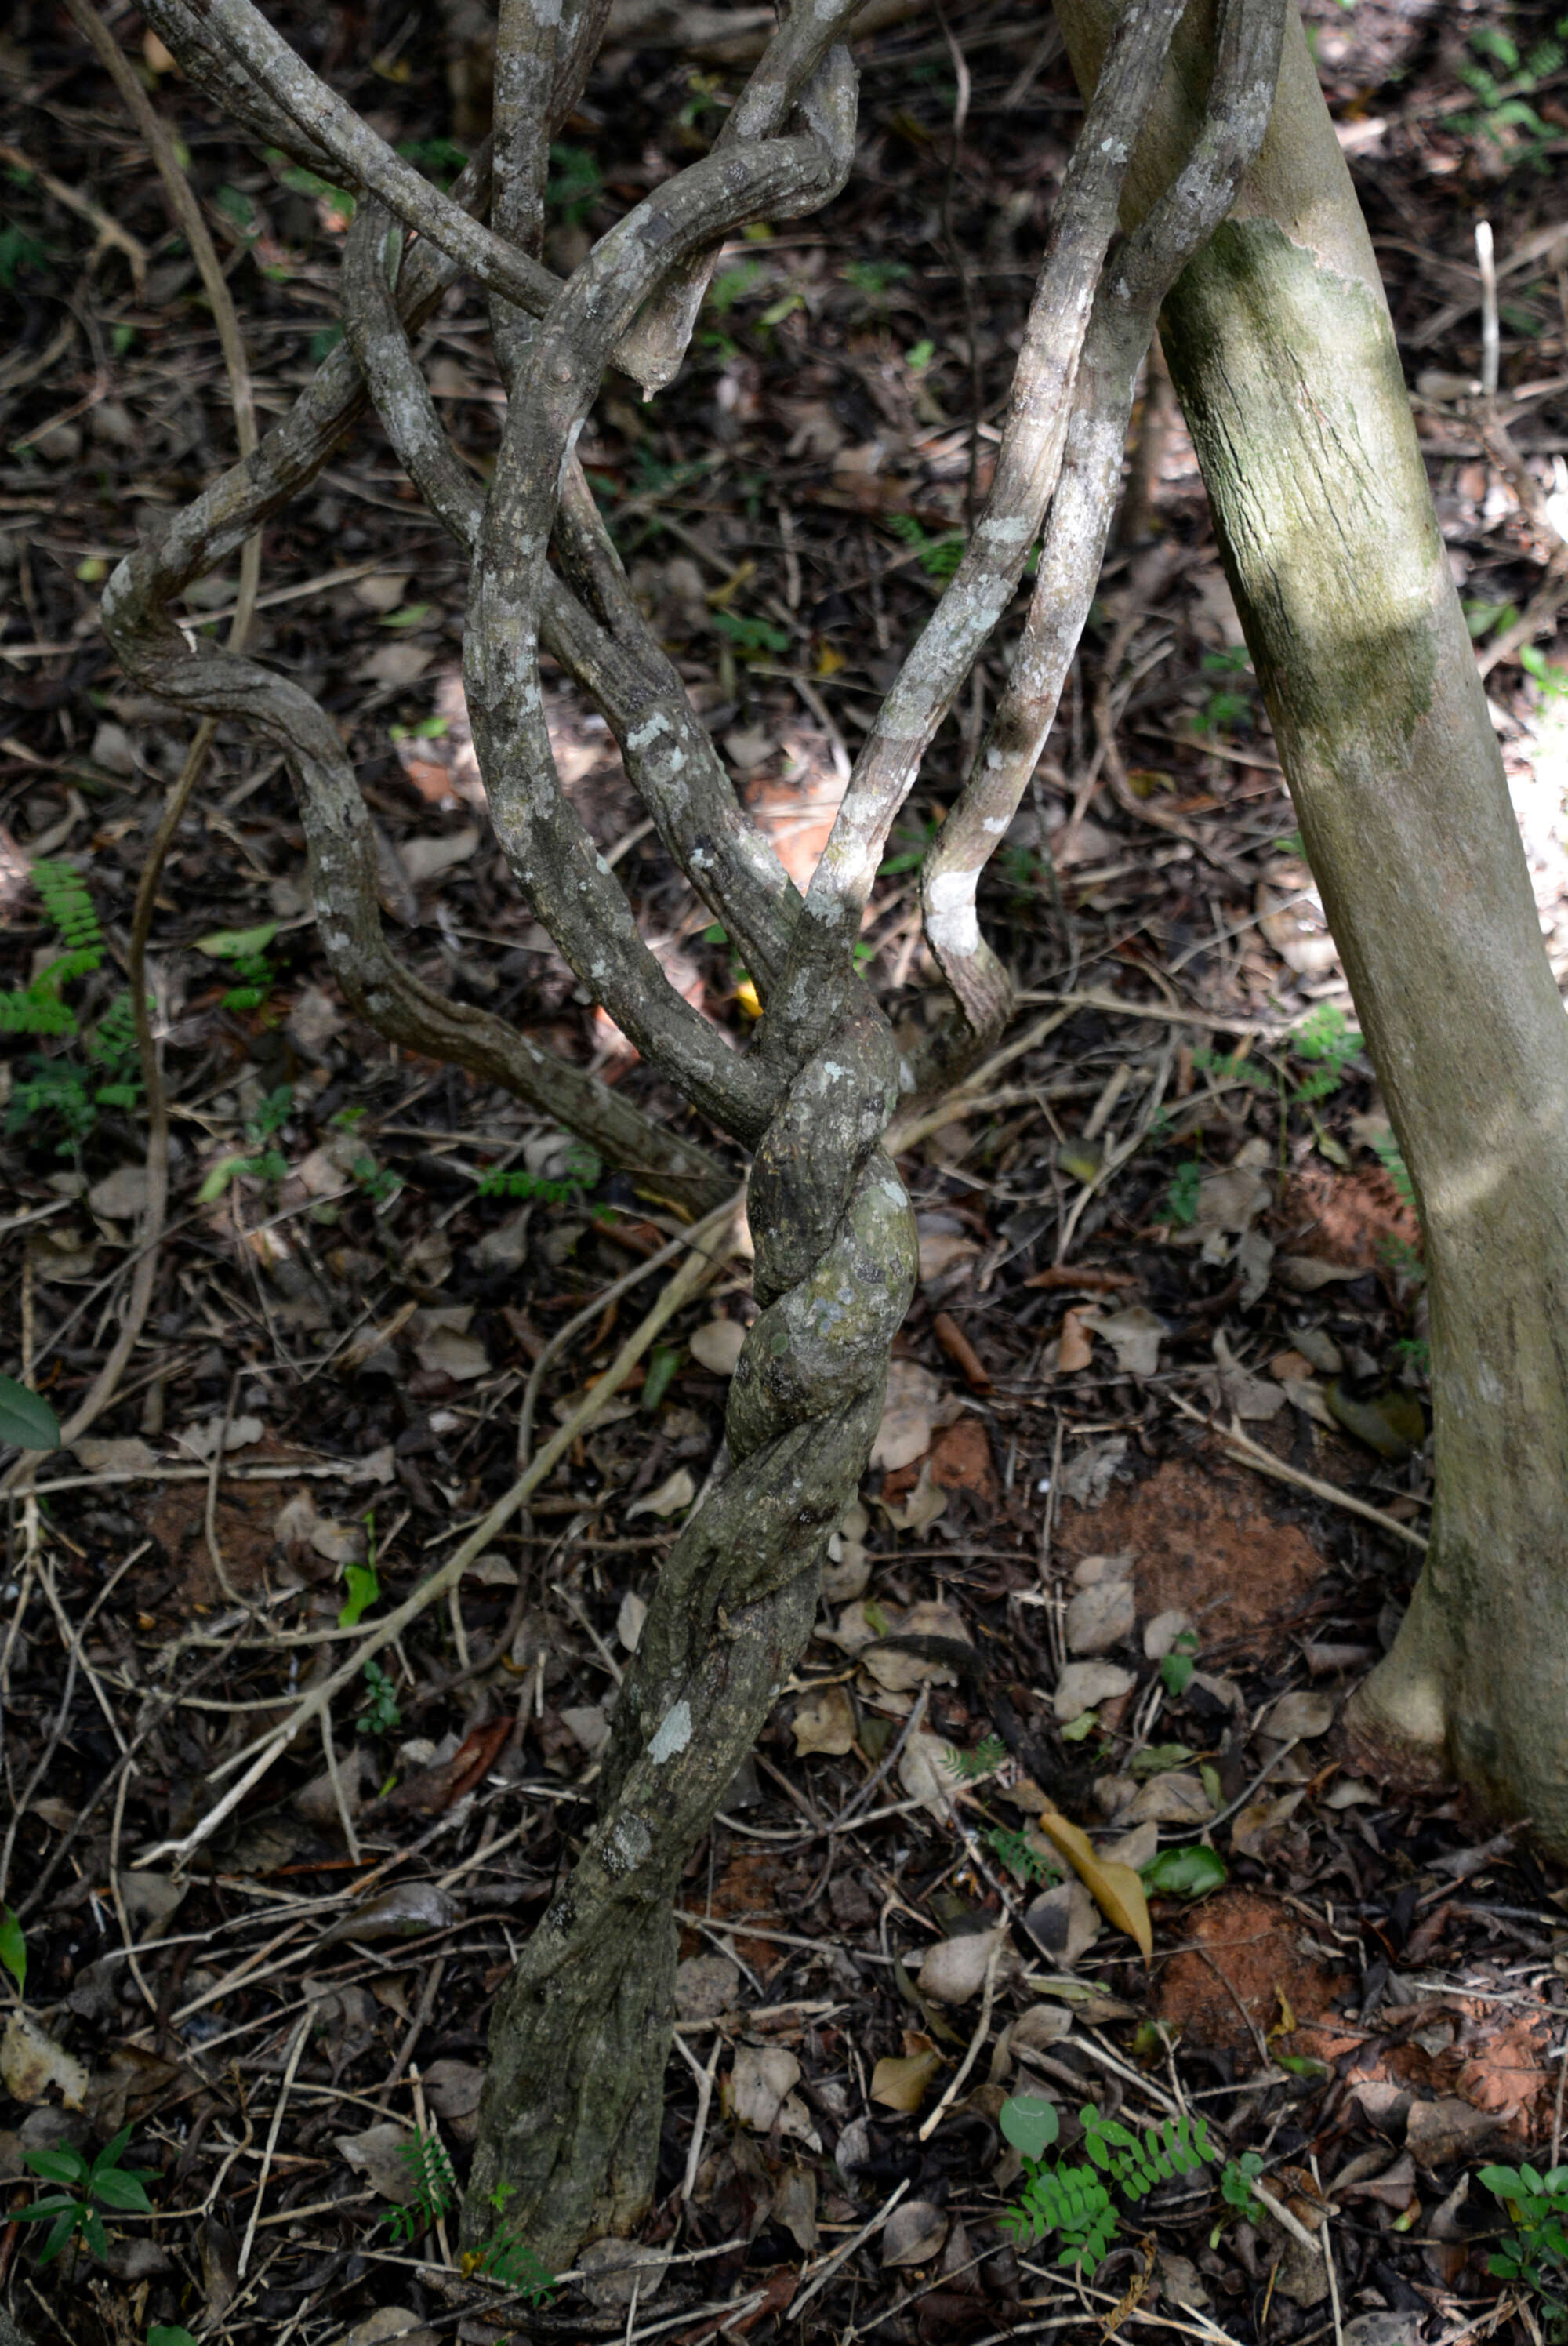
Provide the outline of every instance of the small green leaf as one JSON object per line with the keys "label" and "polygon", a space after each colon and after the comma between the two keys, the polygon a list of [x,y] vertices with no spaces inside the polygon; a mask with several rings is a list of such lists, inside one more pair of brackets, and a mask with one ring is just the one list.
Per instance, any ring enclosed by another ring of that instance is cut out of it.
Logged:
{"label": "small green leaf", "polygon": [[148,2334],[148,2346],[199,2346],[199,2342],[188,2330],[178,2325],[158,2324],[152,2326]]}
{"label": "small green leaf", "polygon": [[380,1600],[382,1590],[378,1576],[373,1568],[350,1562],[343,1567],[348,1594],[338,1617],[338,1627],[347,1629],[356,1626],[364,1612]]}
{"label": "small green leaf", "polygon": [[278,933],[279,923],[273,922],[248,930],[222,930],[211,933],[195,941],[195,949],[211,957],[227,960],[239,958],[261,953],[272,943]]}
{"label": "small green leaf", "polygon": [[24,2152],[24,2164],[34,2173],[49,2181],[70,2185],[84,2183],[88,2172],[87,2163],[76,2150],[68,2146],[63,2145],[54,2147]]}
{"label": "small green leaf", "polygon": [[641,1396],[641,1406],[644,1411],[653,1412],[663,1399],[677,1373],[681,1357],[679,1346],[656,1346],[651,1354]]}
{"label": "small green leaf", "polygon": [[1060,2121],[1056,2105],[1041,2096],[1016,2096],[1004,2102],[998,2119],[1003,2136],[1026,2158],[1036,2161],[1058,2137]]}
{"label": "small green leaf", "polygon": [[25,1990],[27,1957],[25,1934],[15,1912],[7,1906],[0,1907],[0,1964],[12,1974],[19,1994]]}
{"label": "small green leaf", "polygon": [[152,2213],[152,2205],[137,2172],[117,2168],[100,2173],[95,2169],[92,2185],[95,2195],[108,2208],[120,2212]]}
{"label": "small green leaf", "polygon": [[1148,1890],[1196,1900],[1223,1886],[1227,1877],[1224,1862],[1217,1851],[1202,1843],[1163,1851],[1141,1872],[1141,1879]]}
{"label": "small green leaf", "polygon": [[220,1159],[207,1175],[198,1192],[198,1203],[210,1204],[222,1197],[234,1178],[253,1161],[243,1155],[232,1155]]}
{"label": "small green leaf", "polygon": [[10,1377],[0,1375],[0,1442],[25,1449],[46,1451],[59,1448],[62,1432],[56,1413],[40,1395]]}

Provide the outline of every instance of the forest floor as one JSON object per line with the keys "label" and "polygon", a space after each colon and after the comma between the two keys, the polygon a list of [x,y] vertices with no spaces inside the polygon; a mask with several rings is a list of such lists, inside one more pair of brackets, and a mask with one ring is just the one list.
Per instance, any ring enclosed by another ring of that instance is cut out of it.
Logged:
{"label": "forest floor", "polygon": [[[150,962],[169,1099],[170,1197],[151,1309],[114,1400],[74,1446],[10,1481],[0,1578],[0,2341],[790,2337],[986,2345],[1033,2335],[1374,2346],[1561,2334],[1568,2249],[1540,2229],[1526,2280],[1492,2270],[1508,2227],[1487,2164],[1561,2159],[1568,2074],[1568,1895],[1560,1876],[1454,1798],[1389,1793],[1359,1771],[1341,1727],[1419,1570],[1431,1496],[1421,1236],[1284,788],[1216,549],[1191,446],[1156,375],[1139,422],[1128,513],[1031,799],[981,897],[1021,991],[1006,1046],[921,1127],[900,1158],[920,1219],[921,1280],[862,1496],[834,1538],[818,1631],[709,1837],[691,1857],[657,2200],[638,2244],[601,2244],[541,2292],[522,2250],[486,2270],[457,2255],[442,2175],[466,2171],[491,2001],[592,1817],[593,1783],[624,1657],[720,1437],[726,1377],[753,1308],[745,1257],[731,1258],[477,1556],[455,1590],[361,1659],[363,1641],[512,1486],[525,1387],[553,1431],[590,1392],[658,1290],[682,1225],[500,1092],[387,1046],[332,984],[311,923],[302,834],[278,756],[224,729],[162,867]],[[652,403],[601,399],[580,451],[646,605],[759,820],[803,880],[903,650],[983,495],[1044,230],[1081,107],[1042,13],[1008,0],[951,0],[864,45],[861,148],[848,193],[821,215],[728,251],[681,380]],[[211,317],[148,157],[53,0],[20,0],[0,37],[0,977],[24,988],[58,941],[29,867],[70,865],[100,933],[68,994],[75,1032],[5,1038],[4,1362],[68,1418],[101,1371],[139,1257],[147,1119],[124,1049],[130,905],[188,734],[118,673],[96,598],[111,566],[232,457],[234,430]],[[1385,275],[1443,530],[1489,685],[1553,966],[1568,969],[1568,668],[1520,613],[1568,579],[1568,74],[1553,10],[1310,0],[1308,17]],[[430,984],[680,1114],[554,954],[487,827],[459,676],[464,577],[373,426],[267,533],[255,652],[314,691],[341,726],[376,822],[398,949]],[[266,429],[308,381],[333,336],[343,213],[331,191],[261,160],[191,96],[131,10],[115,20],[163,111],[224,253]],[[638,191],[704,148],[737,74],[677,48],[613,47],[556,152],[549,256],[568,267]],[[1128,2207],[1097,2270],[999,2228],[1021,2159],[999,2128],[1009,2093],[1131,2126],[1202,2117],[1223,2147]],[[564,780],[686,997],[738,1035],[747,979],[635,801],[602,721],[552,686],[551,719]],[[432,6],[282,12],[321,70],[434,172],[475,128],[449,95]],[[864,937],[868,974],[917,1036],[941,1010],[914,877],[1001,675],[1008,628],[942,735],[892,842]],[[477,297],[460,287],[431,322],[422,352],[446,422],[482,473],[496,446],[501,395]],[[1042,1774],[1099,1854],[1143,1872],[1155,1929],[1147,1964],[1032,1818]],[[18,2219],[112,2140],[137,2188],[110,2184],[102,2229],[40,2260],[53,2228]],[[212,1822],[259,1741],[351,1662],[330,1732],[319,1716]],[[1497,401],[1483,409],[1476,220],[1492,225],[1502,299]],[[1251,2151],[1288,2222],[1220,2197],[1218,2162]],[[189,624],[214,632],[233,603],[231,574],[201,582]]]}

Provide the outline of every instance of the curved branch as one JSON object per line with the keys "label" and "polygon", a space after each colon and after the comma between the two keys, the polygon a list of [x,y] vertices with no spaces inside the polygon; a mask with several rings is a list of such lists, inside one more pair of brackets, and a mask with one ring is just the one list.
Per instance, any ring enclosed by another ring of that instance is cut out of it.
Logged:
{"label": "curved branch", "polygon": [[[861,4],[861,0],[796,0],[785,23],[777,30],[715,139],[713,152],[722,151],[743,140],[757,140],[782,131],[799,97]],[[687,349],[718,254],[714,246],[684,262],[647,304],[624,338],[616,360],[651,394],[675,379]]]}
{"label": "curved branch", "polygon": [[[735,1058],[716,1031],[674,992],[634,923],[622,891],[561,791],[545,717],[538,667],[539,622],[548,578],[547,554],[563,473],[616,340],[673,263],[729,229],[759,217],[791,217],[821,204],[842,184],[852,152],[852,77],[846,55],[838,51],[805,103],[822,135],[760,142],[734,155],[708,157],[658,189],[602,240],[546,317],[517,377],[480,536],[465,641],[464,673],[470,713],[496,830],[509,860],[562,952],[639,1051],[716,1122],[749,1143],[765,1128],[775,1090],[754,1064]],[[650,720],[627,738],[631,750],[657,751],[663,745]],[[667,759],[675,788],[681,761]]]}
{"label": "curved branch", "polygon": [[974,1035],[983,1042],[1000,1031],[1011,1005],[1012,985],[1003,966],[981,936],[974,903],[980,874],[1013,818],[1044,744],[1096,588],[1115,505],[1136,380],[1161,303],[1180,273],[1226,216],[1267,128],[1279,63],[1284,15],[1283,0],[1226,0],[1217,26],[1216,63],[1206,117],[1186,164],[1114,260],[1096,295],[1078,378],[1061,478],[1052,505],[1028,619],[1005,693],[964,788],[927,858],[921,881],[926,937]]}
{"label": "curved branch", "polygon": [[992,490],[963,559],[889,693],[851,776],[837,820],[808,891],[780,995],[782,1020],[764,1019],[760,1045],[769,1062],[797,1053],[802,1031],[810,1043],[841,999],[850,954],[889,830],[942,719],[1013,594],[1055,485],[1093,294],[1112,235],[1132,141],[1153,99],[1184,0],[1150,0],[1123,12],[1058,198],[1046,259],[1031,307]]}
{"label": "curved branch", "polygon": [[[675,668],[642,619],[575,456],[568,463],[556,536],[568,567],[591,594],[602,625],[554,574],[545,575],[539,628],[545,648],[599,704],[622,750],[629,777],[652,812],[667,846],[691,882],[727,923],[764,993],[781,963],[799,898],[764,837],[740,811],[728,775]],[[344,330],[394,447],[424,496],[466,554],[473,553],[483,510],[481,491],[451,446],[400,321],[384,261],[391,215],[372,201],[361,208],[346,241],[343,269]]]}

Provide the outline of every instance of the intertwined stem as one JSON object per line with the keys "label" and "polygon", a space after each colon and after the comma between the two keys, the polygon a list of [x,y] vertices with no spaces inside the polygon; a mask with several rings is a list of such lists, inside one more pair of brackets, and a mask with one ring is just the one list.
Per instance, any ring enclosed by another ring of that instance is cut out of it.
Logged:
{"label": "intertwined stem", "polygon": [[[1190,251],[1219,212],[1270,84],[1267,28],[1280,0],[1231,0],[1208,128],[1145,240],[1127,247],[1095,303],[1131,148],[1154,92],[1183,0],[1141,0],[1125,10],[1063,189],[1022,351],[993,491],[960,569],[883,706],[804,904],[746,815],[677,674],[638,611],[573,452],[609,363],[658,384],[679,366],[717,250],[738,227],[814,210],[843,187],[854,155],[855,75],[841,34],[849,0],[796,0],[709,155],[662,183],[605,235],[564,286],[537,259],[549,135],[579,89],[605,20],[605,0],[501,0],[494,152],[443,196],[404,162],[288,48],[250,0],[147,0],[147,14],[190,76],[260,135],[347,182],[360,201],[343,266],[344,349],[260,448],[115,574],[105,620],[128,669],[187,708],[249,719],[285,746],[298,779],[326,949],[345,992],[388,1033],[490,1073],[691,1203],[714,1188],[712,1162],[483,1013],[445,1003],[394,962],[381,931],[368,818],[335,728],[305,693],[257,663],[189,652],[169,612],[174,597],[306,484],[369,395],[408,471],[473,565],[463,679],[495,832],[532,905],[582,981],[664,1079],[754,1154],[749,1198],[759,1313],[731,1384],[720,1469],[666,1565],[616,1708],[595,1831],[498,2003],[469,2211],[471,2236],[489,2229],[491,2195],[506,2186],[509,2220],[547,2261],[567,2260],[587,2229],[632,2221],[652,2190],[675,1953],[670,1893],[809,1635],[826,1540],[860,1480],[881,1410],[889,1348],[911,1293],[916,1256],[909,1201],[880,1142],[908,1071],[853,972],[851,950],[885,834],[945,713],[1013,597],[1058,482],[1071,418],[1097,453],[1076,459],[1057,505],[1074,507],[1074,568],[1051,556],[1062,597],[1084,598],[1105,537],[1131,383],[1170,255]],[[739,944],[766,1005],[759,1045],[743,1055],[674,992],[560,785],[544,716],[541,648],[600,706],[671,856]],[[461,268],[484,287],[509,403],[494,477],[482,489],[445,437],[409,333]],[[1006,821],[972,790],[961,806],[967,884]]]}

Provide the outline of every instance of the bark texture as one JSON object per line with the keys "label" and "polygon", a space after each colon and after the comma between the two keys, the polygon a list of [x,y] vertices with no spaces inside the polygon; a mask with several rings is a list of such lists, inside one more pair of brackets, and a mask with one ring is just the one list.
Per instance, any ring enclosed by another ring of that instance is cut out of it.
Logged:
{"label": "bark texture", "polygon": [[[1568,1852],[1568,1026],[1547,962],[1496,741],[1435,518],[1376,262],[1294,10],[1274,119],[1231,219],[1183,275],[1165,308],[1161,334],[1208,487],[1222,551],[1313,866],[1421,1209],[1431,1285],[1437,1487],[1430,1558],[1394,1647],[1358,1696],[1355,1717],[1367,1744],[1402,1768],[1455,1774],[1504,1816],[1529,1818],[1546,1846]],[[1201,5],[1183,24],[1161,104],[1128,174],[1129,202],[1141,209],[1167,176],[1202,83],[1205,26]],[[1110,9],[1104,0],[1063,0],[1059,10],[1079,77],[1091,85]]]}

